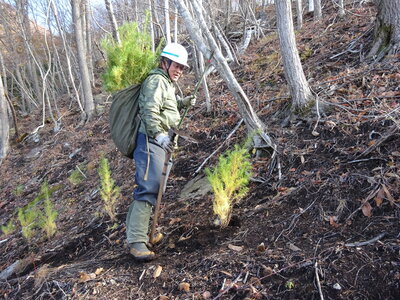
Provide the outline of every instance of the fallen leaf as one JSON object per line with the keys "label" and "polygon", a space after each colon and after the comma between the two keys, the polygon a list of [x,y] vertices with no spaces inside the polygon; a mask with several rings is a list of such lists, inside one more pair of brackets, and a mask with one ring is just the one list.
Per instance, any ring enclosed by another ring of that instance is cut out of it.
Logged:
{"label": "fallen leaf", "polygon": [[243,250],[243,247],[242,246],[238,246],[230,244],[228,246],[229,249],[239,252]]}
{"label": "fallen leaf", "polygon": [[329,220],[330,225],[336,228],[340,226],[341,225],[337,224],[335,219],[338,219],[334,216],[331,216],[330,215]]}
{"label": "fallen leaf", "polygon": [[182,291],[189,292],[190,290],[190,284],[186,282],[181,282],[179,285],[179,290]]}
{"label": "fallen leaf", "polygon": [[202,298],[205,300],[212,298],[211,297],[211,293],[209,291],[205,291],[204,293],[203,291]]}
{"label": "fallen leaf", "polygon": [[266,248],[264,242],[260,243],[257,247],[257,251],[261,252],[265,252]]}
{"label": "fallen leaf", "polygon": [[382,184],[382,187],[386,195],[386,196],[390,202],[392,206],[393,206],[396,201],[390,193],[386,186]]}
{"label": "fallen leaf", "polygon": [[169,300],[169,297],[164,295],[160,295],[158,299],[161,300]]}
{"label": "fallen leaf", "polygon": [[97,268],[94,274],[99,275],[104,271],[104,268]]}
{"label": "fallen leaf", "polygon": [[301,251],[301,249],[293,244],[291,243],[288,244],[289,249],[295,252],[300,251]]}
{"label": "fallen leaf", "polygon": [[369,203],[368,201],[366,202],[362,205],[362,211],[365,216],[370,217],[372,216],[372,207]]}
{"label": "fallen leaf", "polygon": [[295,172],[296,170],[296,168],[293,168],[289,169],[289,172]]}
{"label": "fallen leaf", "polygon": [[172,224],[179,223],[181,220],[181,218],[171,218],[170,223],[169,221],[169,225],[174,225]]}
{"label": "fallen leaf", "polygon": [[162,266],[158,265],[153,274],[153,278],[155,278],[159,277],[162,271]]}
{"label": "fallen leaf", "polygon": [[79,275],[79,282],[86,282],[92,280],[96,278],[96,274],[95,273],[91,273],[89,274],[85,272],[80,272]]}
{"label": "fallen leaf", "polygon": [[306,163],[305,162],[305,159],[303,155],[301,155],[300,158],[302,164]]}
{"label": "fallen leaf", "polygon": [[378,207],[380,207],[383,201],[384,195],[384,190],[382,187],[378,192],[374,199],[377,206]]}

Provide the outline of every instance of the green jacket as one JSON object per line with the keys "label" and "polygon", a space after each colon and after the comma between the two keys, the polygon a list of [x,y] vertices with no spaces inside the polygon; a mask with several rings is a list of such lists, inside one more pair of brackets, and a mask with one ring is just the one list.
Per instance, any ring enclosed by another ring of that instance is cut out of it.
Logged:
{"label": "green jacket", "polygon": [[183,107],[182,101],[177,99],[175,95],[175,87],[168,75],[164,70],[158,68],[151,71],[143,83],[142,86],[139,98],[139,112],[142,122],[139,131],[143,133],[147,133],[148,137],[155,138],[159,133],[168,134],[169,127],[177,127],[180,120],[179,110]]}

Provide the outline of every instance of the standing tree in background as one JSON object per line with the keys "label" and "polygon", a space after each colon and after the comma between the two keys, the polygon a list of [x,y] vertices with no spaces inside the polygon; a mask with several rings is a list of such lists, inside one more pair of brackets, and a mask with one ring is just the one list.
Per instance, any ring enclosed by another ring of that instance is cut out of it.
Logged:
{"label": "standing tree in background", "polygon": [[[321,0],[313,0],[314,4],[314,21],[319,21],[322,17]],[[276,1],[279,2],[281,1]]]}
{"label": "standing tree in background", "polygon": [[390,55],[394,54],[399,53],[400,47],[400,0],[375,0],[377,7],[377,16],[375,22],[374,37],[374,41],[371,49],[367,57],[373,57],[380,60],[388,54]]}
{"label": "standing tree in background", "polygon": [[111,26],[112,35],[115,40],[119,45],[121,42],[118,30],[118,27],[113,8],[112,4],[110,0],[105,0],[105,4],[108,15],[110,20]]}
{"label": "standing tree in background", "polygon": [[302,67],[296,44],[292,19],[291,0],[280,0],[275,2],[277,19],[278,32],[286,80],[287,80],[292,98],[292,112],[296,114],[305,111],[314,105],[315,100],[307,81]]}
{"label": "standing tree in background", "polygon": [[84,104],[84,112],[83,121],[89,121],[93,116],[95,110],[93,97],[92,93],[90,80],[89,73],[86,56],[86,50],[84,37],[83,33],[82,18],[84,12],[82,12],[82,0],[71,0],[72,12],[72,16],[73,22],[75,26],[75,36],[77,47],[77,51],[80,74],[82,84]]}
{"label": "standing tree in background", "polygon": [[300,30],[302,28],[303,24],[303,19],[302,12],[303,14],[302,5],[302,0],[296,0],[296,4],[297,20],[297,29]]}
{"label": "standing tree in background", "polygon": [[171,42],[170,26],[169,11],[169,0],[165,0],[164,2],[165,24],[165,31],[167,44],[170,44]]}
{"label": "standing tree in background", "polygon": [[2,160],[6,155],[8,151],[9,145],[9,124],[8,111],[7,107],[8,107],[4,88],[1,73],[0,76],[0,166],[2,161]]}

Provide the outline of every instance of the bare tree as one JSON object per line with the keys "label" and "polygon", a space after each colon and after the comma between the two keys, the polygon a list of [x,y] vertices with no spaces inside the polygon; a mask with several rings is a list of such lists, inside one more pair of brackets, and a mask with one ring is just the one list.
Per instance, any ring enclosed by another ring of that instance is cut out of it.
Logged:
{"label": "bare tree", "polygon": [[112,4],[110,0],[103,0],[105,1],[105,5],[107,10],[111,25],[111,27],[112,35],[115,41],[119,44],[121,43],[120,37],[119,35],[117,22],[115,17]]}
{"label": "bare tree", "polygon": [[285,76],[289,86],[292,98],[293,105],[292,106],[292,112],[296,113],[310,107],[310,106],[314,104],[314,98],[307,81],[302,67],[296,44],[292,19],[291,0],[281,0],[275,2],[277,18],[278,33],[283,61]]}
{"label": "bare tree", "polygon": [[[213,53],[213,64],[216,68],[223,79],[234,96],[239,109],[239,111],[245,122],[249,132],[258,132],[258,135],[254,138],[256,146],[260,146],[261,142],[257,137],[262,139],[269,147],[276,148],[270,137],[266,134],[266,126],[258,117],[255,113],[247,96],[237,81],[223,55],[218,47],[217,43],[209,29],[208,29],[202,13],[202,10],[196,0],[190,0],[196,15],[196,22],[191,16],[183,0],[175,0],[175,4],[178,8],[180,14],[184,20],[187,29],[192,39],[198,48],[208,60],[211,58],[211,54]],[[202,32],[207,39],[207,43],[202,36]]]}
{"label": "bare tree", "polygon": [[375,22],[374,37],[374,41],[371,49],[367,57],[373,57],[379,60],[386,56],[387,54],[391,55],[394,54],[399,53],[400,47],[400,1],[396,0],[375,0],[377,7],[377,16]]}
{"label": "bare tree", "polygon": [[75,27],[75,36],[77,47],[79,67],[83,91],[84,107],[85,116],[84,114],[83,120],[87,121],[91,119],[94,113],[94,102],[91,87],[89,72],[86,59],[85,46],[85,42],[83,34],[82,21],[82,0],[71,0],[72,12],[72,16]]}
{"label": "bare tree", "polygon": [[8,151],[9,145],[9,125],[8,108],[7,110],[8,105],[7,102],[1,74],[0,75],[0,166],[2,161],[6,156]]}

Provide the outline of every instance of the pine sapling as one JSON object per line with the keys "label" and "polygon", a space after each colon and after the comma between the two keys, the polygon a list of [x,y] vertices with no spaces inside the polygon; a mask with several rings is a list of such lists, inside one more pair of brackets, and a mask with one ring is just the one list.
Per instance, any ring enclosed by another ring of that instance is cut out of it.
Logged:
{"label": "pine sapling", "polygon": [[45,232],[48,239],[49,239],[55,234],[57,230],[56,219],[58,215],[58,213],[54,208],[52,203],[50,199],[51,195],[51,191],[49,190],[48,183],[46,182],[42,185],[41,190],[41,194],[44,198],[43,205],[43,214],[41,215],[41,219],[39,222],[41,229]]}
{"label": "pine sapling", "polygon": [[37,197],[36,199],[24,207],[22,208],[18,208],[17,212],[18,220],[21,224],[22,232],[23,237],[27,239],[28,241],[33,237],[35,233],[34,229],[38,226],[37,222],[40,217],[41,212],[36,205],[38,201],[37,202]]}
{"label": "pine sapling", "polygon": [[228,225],[231,218],[233,205],[241,200],[248,193],[248,185],[251,174],[251,169],[250,156],[246,147],[235,145],[234,150],[228,151],[223,155],[219,157],[219,161],[214,170],[207,169],[205,170],[207,178],[211,185],[214,194],[213,205],[213,211],[219,218],[222,228]]}
{"label": "pine sapling", "polygon": [[100,163],[98,171],[100,178],[101,187],[100,190],[100,194],[103,201],[105,211],[109,216],[112,221],[116,221],[116,209],[118,198],[120,195],[120,188],[117,186],[115,186],[115,182],[112,178],[110,169],[109,164],[107,159],[103,157],[100,159]]}

